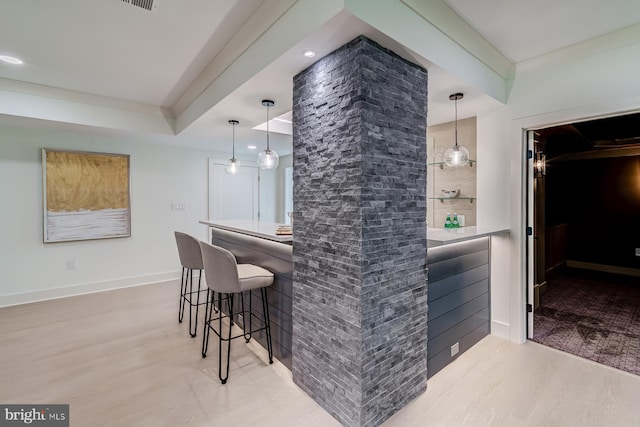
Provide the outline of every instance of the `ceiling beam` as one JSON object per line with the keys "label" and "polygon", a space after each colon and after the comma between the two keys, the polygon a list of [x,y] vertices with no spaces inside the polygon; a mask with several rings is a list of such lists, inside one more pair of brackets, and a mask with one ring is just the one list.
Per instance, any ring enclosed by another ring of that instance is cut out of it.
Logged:
{"label": "ceiling beam", "polygon": [[470,54],[486,65],[492,70],[505,79],[513,79],[515,68],[514,64],[492,45],[472,27],[465,21],[442,0],[401,0],[424,19],[432,24]]}
{"label": "ceiling beam", "polygon": [[0,110],[0,114],[97,127],[138,132],[145,132],[168,135],[174,135],[175,120],[171,112],[164,108],[110,98],[41,85],[0,78]]}
{"label": "ceiling beam", "polygon": [[[514,68],[491,46],[487,43],[482,45],[469,43],[468,37],[461,37],[456,41],[422,15],[428,12],[424,3],[410,0],[389,0],[373,2],[369,0],[345,0],[345,7],[352,14],[439,67],[502,103],[506,104]],[[460,19],[449,23],[447,27],[469,26]],[[470,34],[470,27],[464,31],[458,31],[457,34]],[[434,19],[435,15],[428,18]]]}
{"label": "ceiling beam", "polygon": [[[217,65],[212,63],[209,70],[211,76],[205,76],[206,85],[198,82],[199,89],[189,95],[194,98],[187,106],[179,105],[176,121],[176,132],[180,133],[226,97],[287,51],[303,38],[317,30],[321,26],[343,10],[344,6],[343,0],[298,0],[284,10],[280,16],[241,53],[221,69],[216,69]],[[283,9],[288,3],[283,0],[278,3]],[[259,17],[260,9],[256,12]]]}

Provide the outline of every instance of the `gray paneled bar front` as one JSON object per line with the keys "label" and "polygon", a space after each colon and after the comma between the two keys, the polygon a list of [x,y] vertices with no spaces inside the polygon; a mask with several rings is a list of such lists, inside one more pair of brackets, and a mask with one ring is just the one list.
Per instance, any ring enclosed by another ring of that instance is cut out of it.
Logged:
{"label": "gray paneled bar front", "polygon": [[[428,280],[428,377],[432,376],[476,343],[490,332],[490,237],[482,238],[430,248],[427,252]],[[452,347],[458,342],[459,353],[452,356]]]}
{"label": "gray paneled bar front", "polygon": [[[260,266],[274,273],[274,283],[267,290],[270,314],[273,351],[275,357],[291,370],[291,353],[292,343],[291,339],[292,327],[292,280],[293,266],[291,245],[235,232],[215,228],[211,228],[212,244],[228,249],[236,256],[238,263],[248,263]],[[262,318],[262,306],[259,292],[252,291],[252,311]],[[262,346],[266,348],[266,337],[264,331],[253,335]]]}
{"label": "gray paneled bar front", "polygon": [[[477,239],[428,248],[427,255],[428,279],[428,372],[429,378],[476,343],[490,332],[490,237],[483,237]],[[238,263],[249,263],[261,266],[273,272],[275,276],[274,284],[268,289],[268,295],[274,352],[275,357],[291,370],[292,328],[292,280],[293,266],[291,245],[211,227],[212,243],[230,250],[237,257]],[[262,315],[259,294],[252,295],[253,300],[252,309],[258,316]],[[265,337],[263,333],[254,336],[262,346],[266,346]],[[457,342],[459,346],[459,353],[451,357],[451,348]]]}

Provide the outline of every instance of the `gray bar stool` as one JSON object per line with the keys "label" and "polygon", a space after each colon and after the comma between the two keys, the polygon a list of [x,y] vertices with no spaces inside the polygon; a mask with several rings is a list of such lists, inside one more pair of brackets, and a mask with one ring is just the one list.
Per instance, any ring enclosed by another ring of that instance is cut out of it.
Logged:
{"label": "gray bar stool", "polygon": [[[274,279],[273,273],[261,267],[251,264],[238,264],[234,255],[226,249],[203,242],[200,242],[208,292],[207,297],[207,305],[205,309],[205,327],[203,338],[202,357],[206,357],[208,346],[209,335],[211,330],[219,337],[219,378],[222,384],[226,384],[229,374],[229,359],[232,339],[243,337],[249,343],[252,333],[265,330],[266,336],[269,364],[273,363],[273,356],[267,295],[266,289],[273,283]],[[249,309],[245,310],[243,293],[254,289],[261,289],[263,320],[251,312],[251,295],[249,295]],[[234,316],[242,315],[242,325],[243,333],[232,337],[232,329]],[[227,342],[226,361],[226,369],[223,376],[222,367],[223,343]],[[218,303],[219,313],[217,317],[212,318],[216,292],[219,296]],[[234,310],[234,295],[239,295],[241,307],[240,312]],[[228,318],[228,333],[224,336],[222,323],[224,318]],[[261,327],[253,328],[252,317],[261,320]],[[227,304],[227,313],[223,313],[223,298]],[[217,331],[214,326],[216,319],[218,323]]]}
{"label": "gray bar stool", "polygon": [[[198,306],[206,303],[200,303],[200,294],[204,289],[201,292],[201,284],[203,265],[201,249],[198,240],[187,234],[176,231],[175,236],[180,260],[182,267],[182,272],[180,296],[178,319],[181,324],[183,320],[185,305],[189,303],[189,332],[191,336],[195,338],[197,331]],[[193,291],[193,271],[198,269],[199,273],[197,291]],[[195,306],[195,320],[194,322],[192,313]],[[196,296],[196,301],[194,302],[194,296]]]}

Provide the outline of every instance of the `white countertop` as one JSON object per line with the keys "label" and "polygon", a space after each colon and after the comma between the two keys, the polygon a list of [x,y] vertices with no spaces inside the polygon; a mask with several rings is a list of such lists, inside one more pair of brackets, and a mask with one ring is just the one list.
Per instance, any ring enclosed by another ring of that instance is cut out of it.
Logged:
{"label": "white countertop", "polygon": [[[283,224],[248,220],[214,220],[206,221],[204,220],[199,222],[208,226],[258,237],[279,242],[292,242],[292,235],[276,235],[275,232],[278,226]],[[427,238],[428,246],[436,246],[464,241],[500,233],[505,233],[509,231],[507,228],[475,226],[468,226],[455,229],[431,228],[427,228]]]}
{"label": "white countertop", "polygon": [[214,220],[204,221],[198,221],[213,228],[217,228],[249,235],[279,242],[292,242],[292,235],[279,235],[275,234],[276,229],[282,224],[248,220]]}
{"label": "white countertop", "polygon": [[428,246],[436,246],[464,241],[500,233],[506,233],[510,230],[506,228],[496,227],[470,226],[453,229],[433,228],[427,228],[427,238]]}

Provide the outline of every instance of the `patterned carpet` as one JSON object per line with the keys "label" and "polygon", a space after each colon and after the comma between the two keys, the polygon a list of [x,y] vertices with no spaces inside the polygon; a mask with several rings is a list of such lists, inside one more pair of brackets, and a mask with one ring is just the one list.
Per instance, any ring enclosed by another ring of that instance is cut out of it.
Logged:
{"label": "patterned carpet", "polygon": [[640,376],[640,278],[576,270],[569,270],[548,283],[546,293],[541,296],[540,307],[534,312],[534,334],[533,341],[588,359],[635,374]]}

